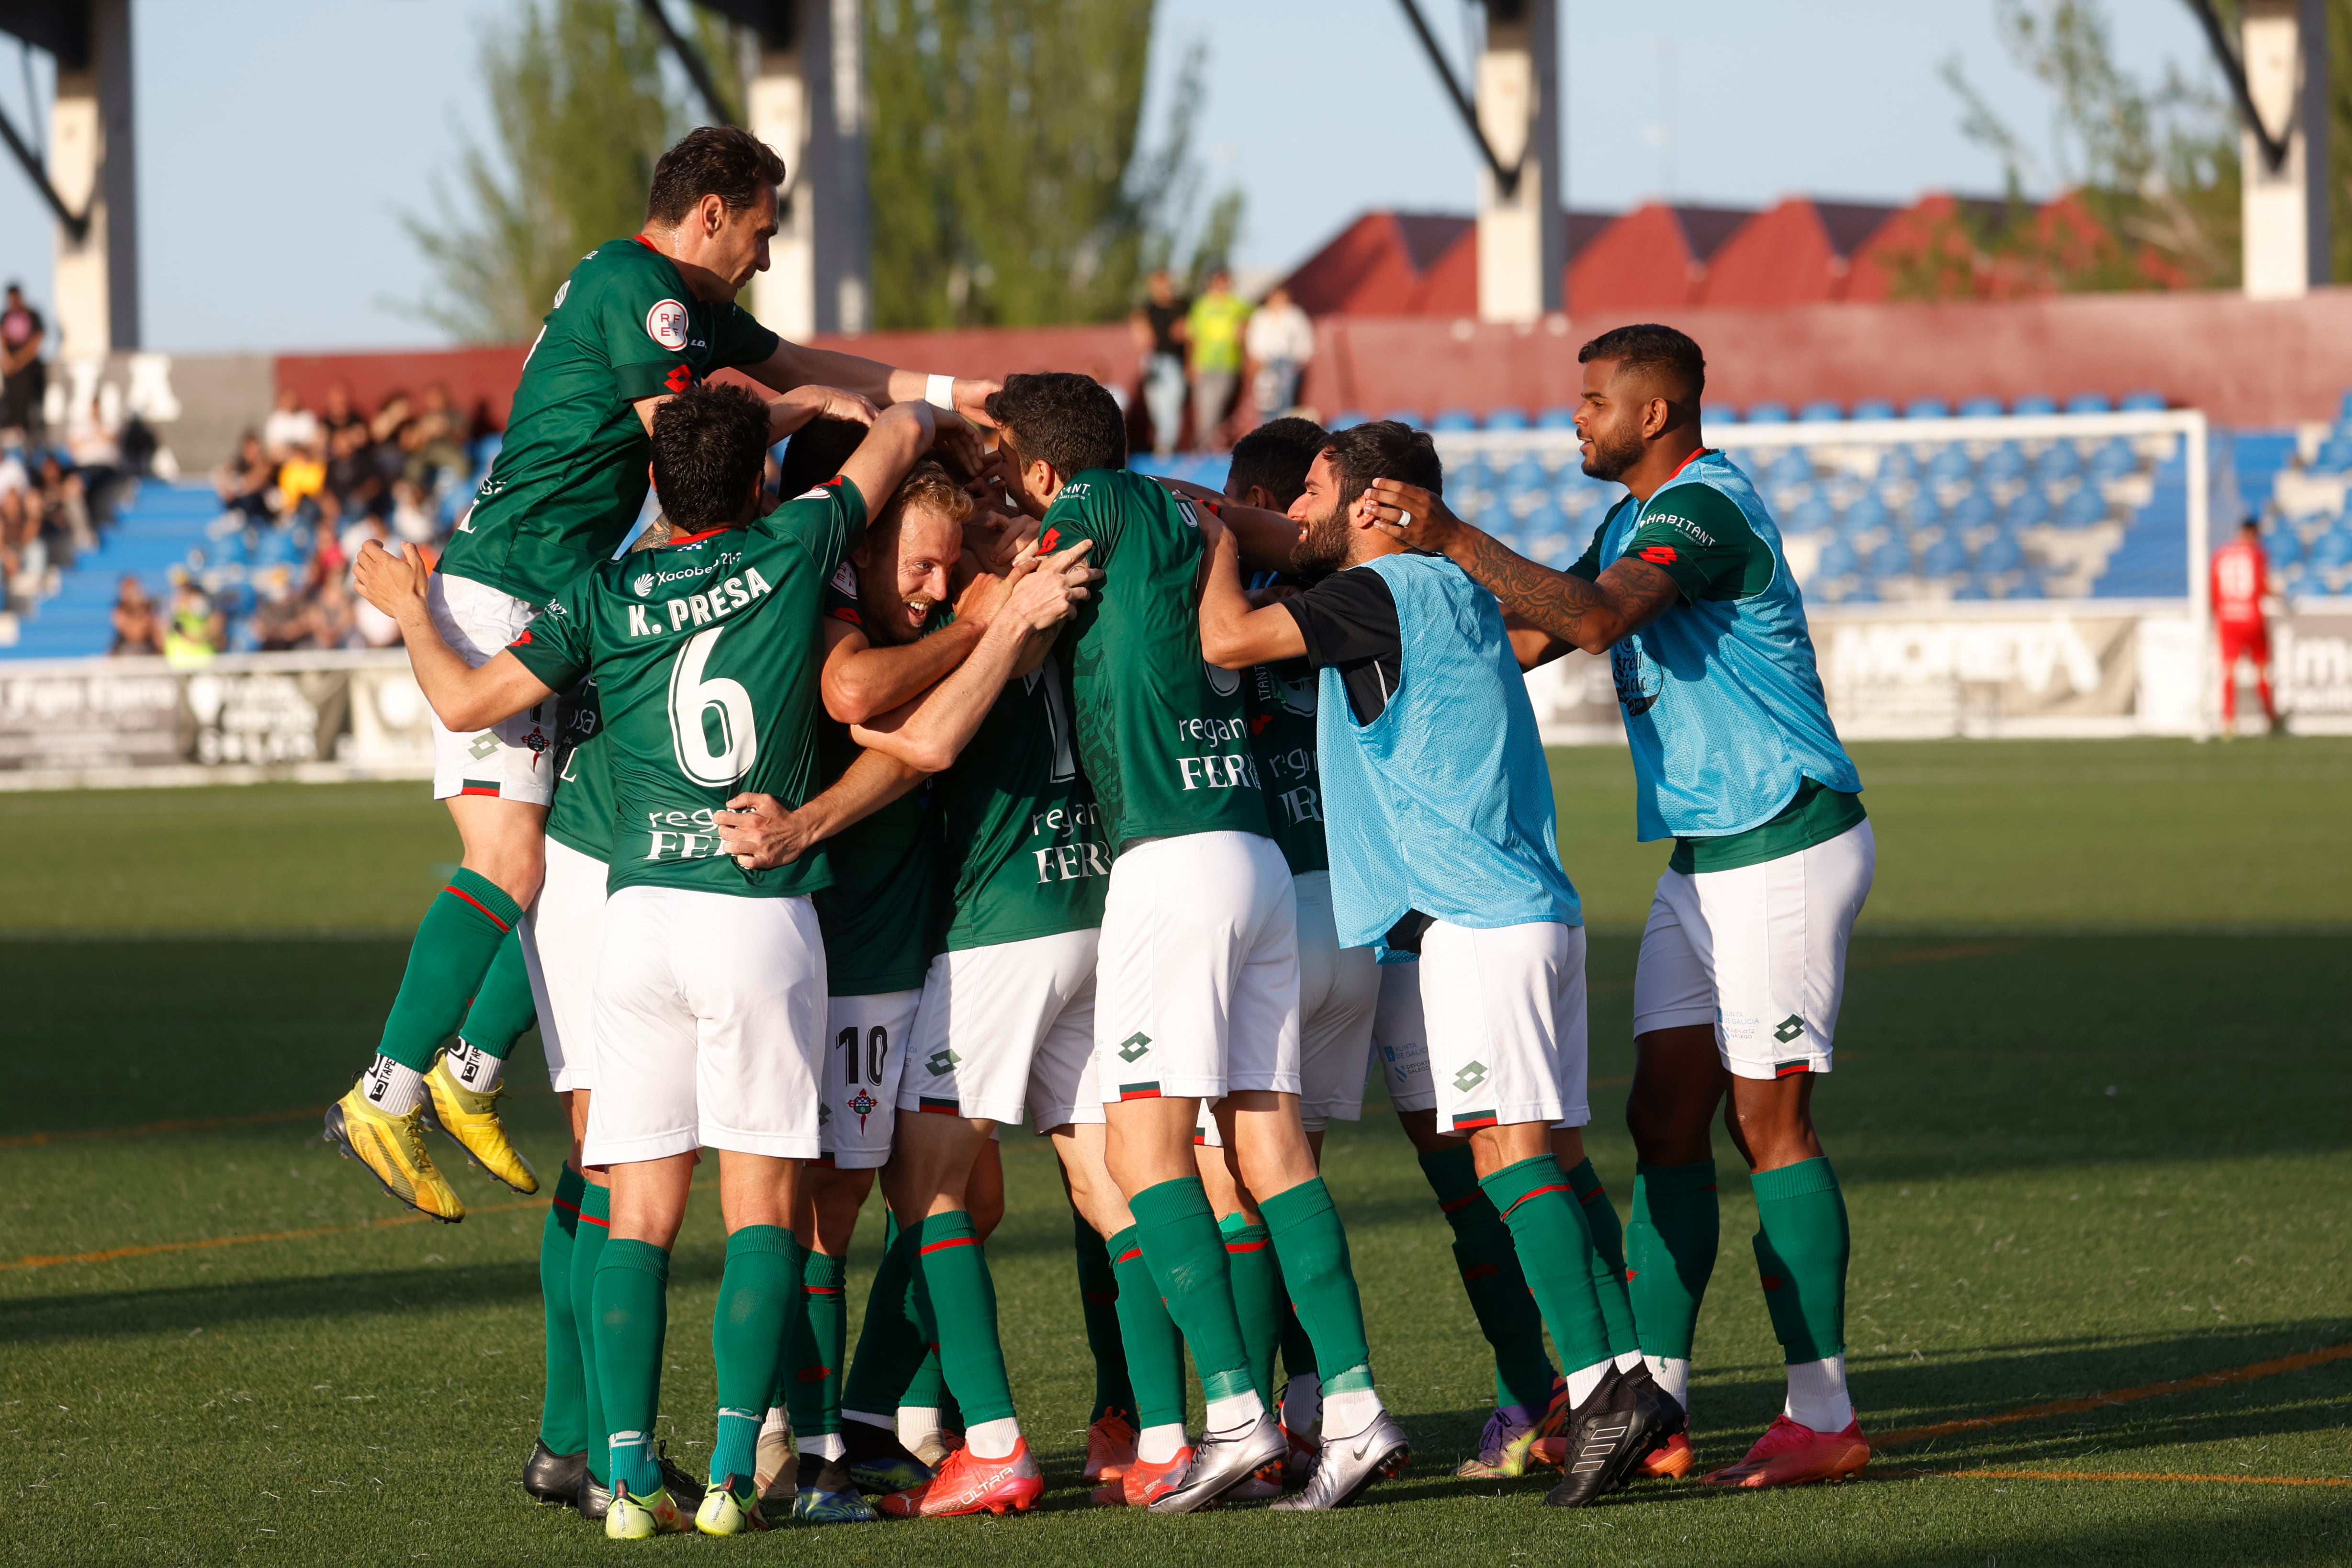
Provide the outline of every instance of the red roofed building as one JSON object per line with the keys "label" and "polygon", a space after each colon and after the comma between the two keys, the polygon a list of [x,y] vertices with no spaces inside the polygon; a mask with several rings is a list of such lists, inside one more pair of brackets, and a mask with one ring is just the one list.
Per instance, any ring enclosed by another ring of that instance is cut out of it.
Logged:
{"label": "red roofed building", "polygon": [[1611,223],[1593,237],[1569,263],[1565,294],[1570,311],[1670,308],[1697,303],[1713,258],[1727,241],[1756,215],[1746,209],[1669,205],[1654,202],[1637,208]]}
{"label": "red roofed building", "polygon": [[1831,301],[1848,298],[1854,258],[1899,209],[1889,205],[1822,202],[1793,196],[1744,223],[1717,250],[1694,302],[1715,306],[1769,306]]}

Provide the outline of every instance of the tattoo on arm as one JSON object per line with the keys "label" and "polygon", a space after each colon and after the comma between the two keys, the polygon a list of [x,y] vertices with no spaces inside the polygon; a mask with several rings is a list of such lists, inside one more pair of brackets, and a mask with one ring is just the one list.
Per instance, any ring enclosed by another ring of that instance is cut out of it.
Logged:
{"label": "tattoo on arm", "polygon": [[1606,605],[1591,584],[1568,574],[1543,567],[1521,556],[1483,531],[1471,532],[1463,565],[1472,576],[1495,594],[1503,607],[1555,637],[1581,646],[1586,616]]}
{"label": "tattoo on arm", "polygon": [[1595,586],[1610,602],[1619,625],[1612,641],[1642,629],[1681,599],[1681,588],[1664,570],[1636,557],[1625,557],[1612,565]]}

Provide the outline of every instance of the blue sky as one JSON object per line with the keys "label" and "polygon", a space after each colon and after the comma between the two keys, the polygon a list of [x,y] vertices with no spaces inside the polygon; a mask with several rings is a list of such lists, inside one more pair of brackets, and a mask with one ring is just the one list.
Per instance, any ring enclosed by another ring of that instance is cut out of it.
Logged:
{"label": "blue sky", "polygon": [[[384,346],[437,342],[434,330],[397,310],[428,284],[398,215],[431,211],[433,184],[486,115],[475,64],[478,37],[521,0],[134,0],[147,339],[170,352]],[[1937,68],[1954,55],[2014,123],[2046,148],[2050,100],[2004,57],[1993,29],[1993,0],[1687,0],[1670,10],[1596,0],[1564,0],[1567,195],[1579,207],[1621,208],[1654,196],[1760,206],[1789,194],[1900,201],[1928,188],[1997,189],[1998,163],[1958,133],[1958,109]],[[1475,201],[1475,153],[1391,0],[1161,0],[1148,122],[1151,126],[1183,49],[1197,38],[1210,47],[1211,92],[1199,142],[1212,184],[1238,184],[1249,200],[1239,260],[1253,267],[1293,265],[1359,211],[1380,206],[1468,211]],[[2127,68],[2152,79],[2170,62],[2210,80],[2199,31],[2181,0],[2109,0]],[[11,162],[0,165],[0,276],[23,278],[39,303],[48,295],[50,228],[46,209]],[[12,40],[0,52],[0,104],[22,127],[25,91]],[[1462,60],[1462,0],[1421,0],[1434,29]]]}

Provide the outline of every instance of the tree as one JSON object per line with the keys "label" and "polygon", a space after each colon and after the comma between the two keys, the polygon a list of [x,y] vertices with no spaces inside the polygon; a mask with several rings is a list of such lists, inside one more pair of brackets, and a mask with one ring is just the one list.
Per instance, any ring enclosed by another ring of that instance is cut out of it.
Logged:
{"label": "tree", "polygon": [[[1154,7],[1130,0],[869,0],[868,86],[875,116],[867,142],[877,322],[887,329],[1112,320],[1129,307],[1143,270],[1172,255],[1190,228],[1200,182],[1189,142],[1205,77],[1205,52],[1196,47],[1186,58],[1163,139],[1155,150],[1141,144],[1142,101]],[[1214,201],[1198,237],[1218,250],[1229,249],[1242,213],[1237,191]]]}
{"label": "tree", "polygon": [[[2047,168],[1967,79],[1956,58],[1944,64],[1943,76],[1962,103],[1962,132],[2001,157],[2007,191],[2004,202],[1958,202],[1941,225],[1922,226],[1916,251],[1895,263],[1895,292],[1918,296],[2235,285],[2239,264],[2240,184],[2237,127],[2221,94],[2168,68],[2161,83],[2146,85],[2116,63],[2111,24],[2097,0],[1995,0],[1997,21],[2010,55],[2053,94],[2053,164]],[[2045,205],[2025,199],[2028,183],[2055,183],[2065,194]]]}
{"label": "tree", "polygon": [[[602,242],[640,228],[654,163],[676,137],[706,116],[690,103],[660,40],[632,0],[530,0],[506,26],[484,35],[479,68],[496,131],[490,144],[466,147],[457,175],[464,211],[436,184],[437,218],[404,217],[404,226],[436,276],[437,289],[414,310],[464,342],[525,342],[534,334],[560,284],[583,255]],[[724,28],[698,9],[696,25],[708,58],[729,61]]]}

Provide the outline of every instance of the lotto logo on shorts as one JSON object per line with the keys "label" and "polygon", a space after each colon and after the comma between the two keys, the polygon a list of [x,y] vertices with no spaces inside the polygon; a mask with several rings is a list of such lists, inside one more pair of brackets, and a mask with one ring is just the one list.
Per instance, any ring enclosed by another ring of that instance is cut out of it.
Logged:
{"label": "lotto logo on shorts", "polygon": [[1774,1037],[1781,1043],[1787,1043],[1797,1038],[1804,1033],[1806,1026],[1801,1017],[1792,1014],[1774,1028]]}
{"label": "lotto logo on shorts", "polygon": [[477,735],[467,748],[469,754],[477,760],[484,760],[494,754],[499,748],[500,743],[494,732],[485,731]]}
{"label": "lotto logo on shorts", "polygon": [[1139,1031],[1121,1042],[1117,1054],[1124,1060],[1131,1064],[1149,1052],[1151,1037]]}
{"label": "lotto logo on shorts", "polygon": [[931,1055],[926,1061],[927,1069],[934,1077],[944,1076],[954,1067],[960,1065],[962,1058],[955,1055],[950,1048],[941,1047]]}
{"label": "lotto logo on shorts", "polygon": [[1454,1076],[1453,1081],[1457,1091],[1467,1092],[1475,1089],[1486,1080],[1489,1071],[1483,1063],[1472,1061],[1461,1068]]}

